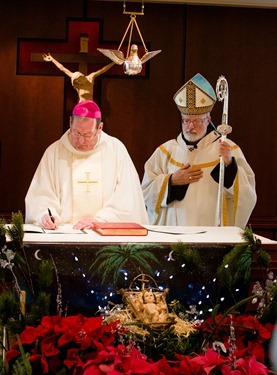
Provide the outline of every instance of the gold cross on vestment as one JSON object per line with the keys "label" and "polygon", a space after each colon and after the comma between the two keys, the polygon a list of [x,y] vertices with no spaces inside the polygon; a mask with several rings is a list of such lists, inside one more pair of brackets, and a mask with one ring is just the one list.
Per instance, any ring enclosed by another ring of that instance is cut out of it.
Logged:
{"label": "gold cross on vestment", "polygon": [[86,180],[80,181],[82,180],[78,180],[78,183],[82,184],[86,184],[86,190],[85,190],[86,192],[90,192],[90,184],[97,183],[99,182],[96,180],[90,180],[90,172],[85,172],[86,176]]}

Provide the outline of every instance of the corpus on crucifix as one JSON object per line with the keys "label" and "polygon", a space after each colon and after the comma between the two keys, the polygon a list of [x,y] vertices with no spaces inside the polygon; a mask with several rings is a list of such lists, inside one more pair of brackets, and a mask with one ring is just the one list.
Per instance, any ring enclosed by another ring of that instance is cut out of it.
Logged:
{"label": "corpus on crucifix", "polygon": [[96,77],[104,73],[110,69],[116,63],[111,63],[98,70],[91,73],[87,75],[84,74],[79,71],[73,72],[66,68],[59,62],[49,53],[42,55],[44,61],[51,62],[55,64],[61,71],[71,78],[71,83],[75,90],[77,91],[78,95],[79,102],[86,100],[93,100],[93,93],[94,81]]}

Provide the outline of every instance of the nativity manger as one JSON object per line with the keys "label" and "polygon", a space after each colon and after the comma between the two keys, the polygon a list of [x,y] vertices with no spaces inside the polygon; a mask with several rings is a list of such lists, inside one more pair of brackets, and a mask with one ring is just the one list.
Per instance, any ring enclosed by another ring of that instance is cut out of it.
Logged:
{"label": "nativity manger", "polygon": [[150,325],[152,329],[163,329],[175,323],[175,315],[169,313],[166,298],[169,289],[161,290],[159,289],[155,281],[151,276],[144,274],[140,274],[133,279],[128,289],[121,289],[117,292],[122,295],[122,299],[131,315],[135,320],[144,324]]}

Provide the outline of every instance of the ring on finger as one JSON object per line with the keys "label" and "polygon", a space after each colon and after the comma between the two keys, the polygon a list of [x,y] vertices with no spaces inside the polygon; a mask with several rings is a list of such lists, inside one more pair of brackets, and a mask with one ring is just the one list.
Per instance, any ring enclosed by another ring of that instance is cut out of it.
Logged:
{"label": "ring on finger", "polygon": [[192,178],[193,177],[189,176],[189,180],[192,180]]}

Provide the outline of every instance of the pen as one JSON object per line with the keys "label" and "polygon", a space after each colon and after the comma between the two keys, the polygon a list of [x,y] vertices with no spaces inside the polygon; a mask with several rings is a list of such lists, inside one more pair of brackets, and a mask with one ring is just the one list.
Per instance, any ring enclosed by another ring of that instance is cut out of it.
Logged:
{"label": "pen", "polygon": [[48,212],[52,222],[55,223],[51,212],[50,208],[48,208]]}

